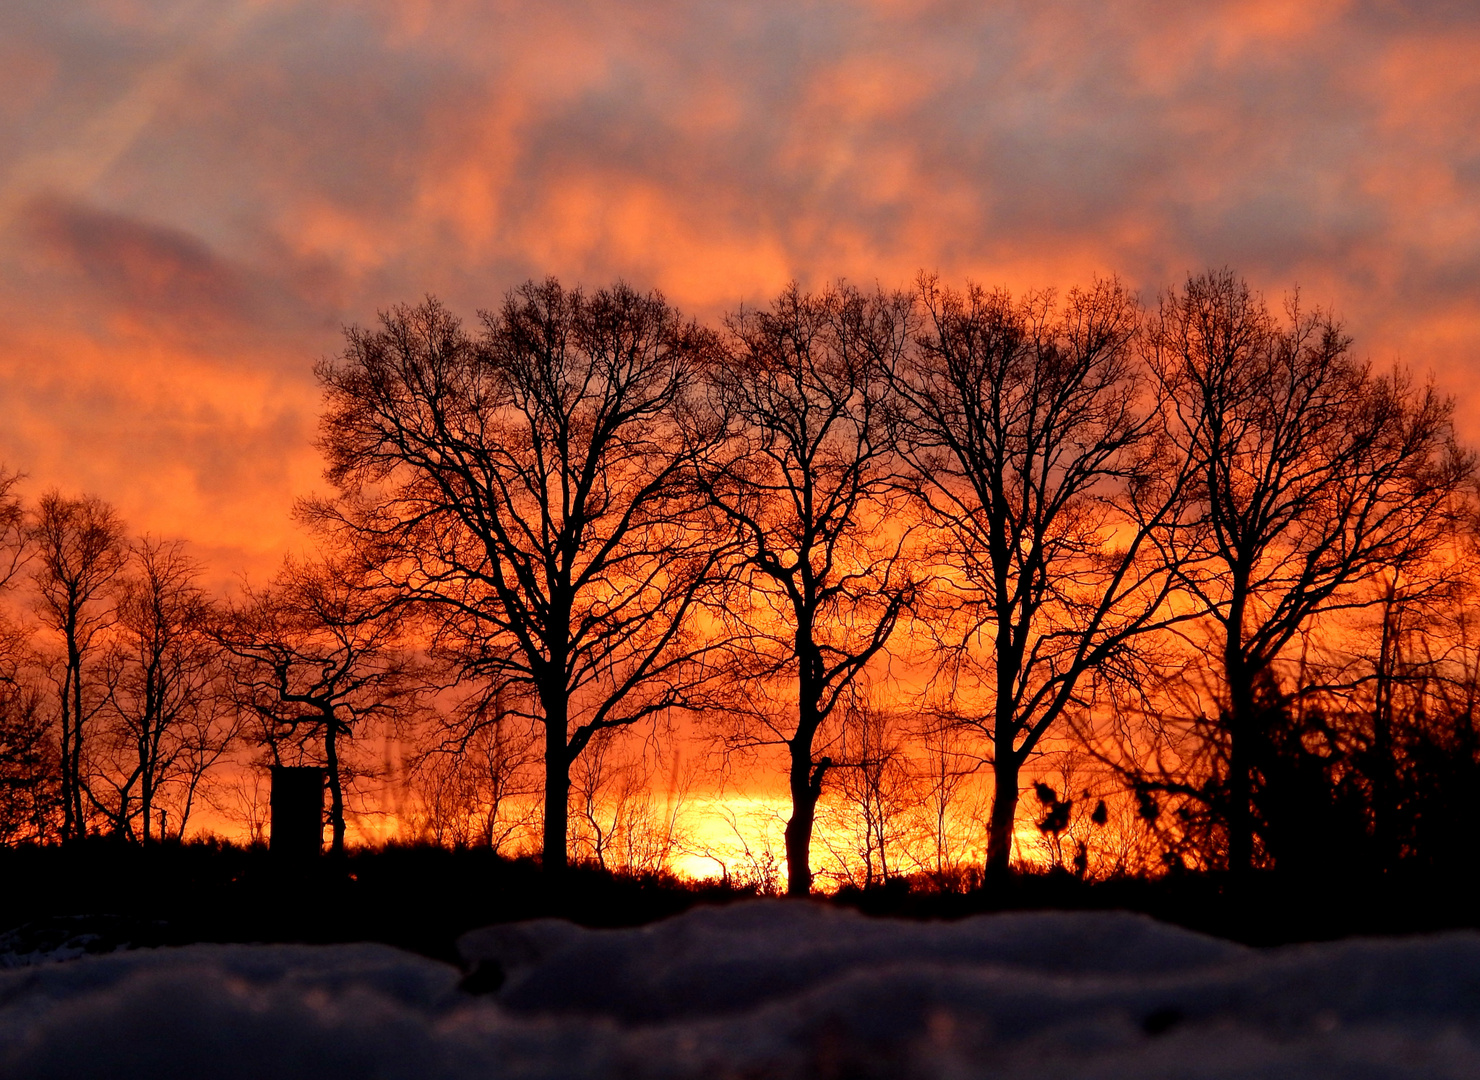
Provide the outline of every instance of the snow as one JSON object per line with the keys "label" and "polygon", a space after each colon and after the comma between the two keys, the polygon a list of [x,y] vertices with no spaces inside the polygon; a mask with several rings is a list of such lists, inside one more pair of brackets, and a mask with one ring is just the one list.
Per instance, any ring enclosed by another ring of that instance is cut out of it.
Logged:
{"label": "snow", "polygon": [[1467,932],[1406,939],[1360,940],[1262,950],[1244,948],[1127,914],[1010,914],[934,924],[872,919],[817,904],[757,902],[695,911],[645,928],[597,932],[550,920],[475,930],[459,943],[471,972],[383,946],[209,946],[121,951],[0,971],[0,1076],[552,1078],[907,1077],[1120,1080],[1311,1077],[1480,1077],[1480,935]]}

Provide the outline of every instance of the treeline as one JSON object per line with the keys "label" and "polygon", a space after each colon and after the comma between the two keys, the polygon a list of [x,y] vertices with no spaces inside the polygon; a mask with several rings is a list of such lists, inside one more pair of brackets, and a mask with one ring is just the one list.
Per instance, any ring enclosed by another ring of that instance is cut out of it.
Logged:
{"label": "treeline", "polygon": [[259,836],[266,819],[266,789],[257,771],[269,764],[327,765],[334,847],[342,850],[345,830],[344,786],[358,774],[354,764],[339,760],[338,742],[417,697],[415,653],[397,636],[405,625],[404,608],[372,599],[348,562],[287,560],[269,589],[246,588],[233,603],[210,597],[200,583],[202,567],[182,541],[130,536],[114,508],[94,496],[70,498],[50,490],[29,508],[14,494],[20,477],[7,473],[0,481],[5,588],[11,602],[0,636],[0,844],[75,840],[95,832],[142,844],[184,838],[203,803]]}
{"label": "treeline", "polygon": [[[790,804],[782,834],[789,890],[810,891],[819,836],[838,866],[871,882],[909,871],[948,876],[1007,871],[1025,823],[1048,860],[1083,874],[1198,868],[1387,869],[1470,857],[1480,823],[1465,794],[1480,765],[1473,714],[1480,680],[1466,606],[1472,591],[1475,457],[1455,441],[1452,403],[1405,373],[1360,361],[1335,318],[1289,298],[1277,314],[1230,272],[1193,277],[1146,309],[1116,281],[1020,297],[921,278],[912,292],[788,288],[765,310],[741,309],[716,329],[685,320],[658,295],[528,282],[469,330],[434,300],[390,311],[317,370],[325,395],[320,442],[335,495],[300,505],[323,551],[230,603],[209,600],[183,547],[146,538],[131,542],[104,503],[49,494],[27,509],[5,491],[9,582],[29,581],[28,615],[7,635],[1,789],[7,841],[109,832],[142,842],[185,829],[198,792],[224,812],[243,782],[210,783],[227,759],[324,764],[335,848],[344,846],[347,790],[378,766],[359,746],[371,732],[402,754],[399,816],[444,842],[508,845],[535,831],[547,872],[577,858],[661,866],[681,847],[680,807],[696,773],[679,769],[674,724],[687,721],[726,762],[783,771]],[[775,870],[750,852],[757,878]]]}

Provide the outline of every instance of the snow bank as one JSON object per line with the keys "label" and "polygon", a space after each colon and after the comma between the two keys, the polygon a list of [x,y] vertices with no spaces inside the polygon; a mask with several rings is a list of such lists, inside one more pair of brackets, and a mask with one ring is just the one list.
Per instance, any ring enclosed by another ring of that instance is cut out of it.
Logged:
{"label": "snow bank", "polygon": [[985,916],[953,923],[918,923],[868,918],[822,905],[753,903],[721,908],[700,908],[679,917],[632,930],[589,931],[555,920],[486,928],[464,936],[458,947],[470,967],[494,962],[508,977],[498,996],[507,1007],[522,1012],[582,1013],[606,1016],[625,1023],[652,1023],[738,1011],[799,993],[855,972],[889,967],[1001,969],[1058,976],[1154,975],[1232,961],[1246,954],[1241,947],[1125,914],[1032,913]]}
{"label": "snow bank", "polygon": [[755,903],[695,912],[638,930],[590,931],[552,920],[475,931],[459,944],[473,971],[464,985],[497,991],[470,995],[453,967],[381,946],[209,946],[124,952],[0,972],[0,1074],[9,1077],[651,1077],[972,1077],[1015,1078],[1480,1077],[1480,934],[1250,950],[1125,914],[1015,914],[931,925],[881,920],[807,904]]}

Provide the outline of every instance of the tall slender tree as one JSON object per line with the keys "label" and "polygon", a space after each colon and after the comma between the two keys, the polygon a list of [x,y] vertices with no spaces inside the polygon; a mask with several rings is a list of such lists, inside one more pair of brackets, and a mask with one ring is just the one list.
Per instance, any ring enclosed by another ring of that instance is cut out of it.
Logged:
{"label": "tall slender tree", "polygon": [[942,570],[930,621],[943,652],[956,719],[981,731],[989,742],[995,786],[988,835],[987,871],[1000,875],[1009,869],[1023,764],[1069,710],[1088,708],[1096,682],[1124,670],[1132,639],[1175,618],[1165,606],[1174,579],[1152,539],[1180,521],[1187,470],[1161,436],[1159,412],[1136,360],[1140,307],[1116,280],[1102,280],[1057,302],[1050,293],[1020,299],[972,286],[958,293],[923,275],[918,285],[925,329],[892,371],[899,451],[913,467],[912,492],[921,513],[936,528],[936,558]]}
{"label": "tall slender tree", "polygon": [[103,634],[115,619],[108,588],[125,564],[124,526],[112,506],[92,495],[67,499],[54,489],[42,495],[30,523],[30,539],[36,553],[34,576],[41,622],[59,638],[60,656],[55,668],[60,744],[60,791],[63,811],[61,833],[64,842],[86,834],[89,814],[85,744],[89,723],[106,700],[105,687],[91,685],[91,663]]}
{"label": "tall slender tree", "polygon": [[752,714],[761,731],[748,740],[779,743],[787,749],[791,813],[785,832],[789,894],[806,896],[812,885],[810,854],[817,805],[832,758],[817,749],[818,734],[885,646],[917,585],[905,552],[906,530],[891,512],[900,500],[894,482],[895,460],[886,429],[886,367],[897,361],[908,340],[911,307],[907,296],[865,296],[846,286],[806,295],[793,284],[765,311],[743,311],[729,320],[732,357],[712,370],[715,397],[729,424],[727,443],[701,468],[701,484],[731,524],[739,543],[740,576],[753,601],[742,613],[736,640],[748,642],[754,677],[794,680],[797,709],[789,718],[767,709]]}
{"label": "tall slender tree", "polygon": [[145,537],[130,545],[128,566],[115,582],[115,622],[109,654],[109,713],[117,722],[118,766],[100,780],[112,793],[98,800],[119,834],[136,835],[144,844],[163,837],[162,795],[169,786],[183,789],[174,817],[177,830],[185,828],[193,783],[225,752],[236,727],[219,692],[220,650],[209,634],[213,606],[198,581],[201,567],[180,542]]}

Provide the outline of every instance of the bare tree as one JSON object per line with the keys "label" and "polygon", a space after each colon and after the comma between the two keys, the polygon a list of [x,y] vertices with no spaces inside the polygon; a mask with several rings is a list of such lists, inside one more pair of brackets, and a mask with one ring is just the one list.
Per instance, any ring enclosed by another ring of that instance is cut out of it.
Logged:
{"label": "bare tree", "polygon": [[111,795],[95,799],[121,835],[132,835],[138,818],[137,836],[145,843],[164,835],[166,806],[160,798],[169,786],[181,788],[174,808],[177,833],[183,834],[201,775],[225,753],[236,727],[234,714],[222,708],[220,650],[209,633],[213,606],[198,582],[201,567],[180,541],[164,541],[145,536],[130,547],[128,568],[115,580],[115,620],[109,654],[109,711],[115,719],[121,757],[116,769],[98,778],[98,785],[112,787]]}
{"label": "bare tree", "polygon": [[204,798],[210,806],[245,826],[248,845],[258,845],[265,843],[269,835],[270,813],[270,784],[262,768],[249,767],[235,773],[228,782],[213,786],[204,791]]}
{"label": "bare tree", "polygon": [[239,703],[262,722],[262,737],[277,764],[285,746],[296,746],[298,754],[323,762],[329,786],[333,854],[343,854],[346,830],[346,780],[355,774],[342,741],[354,738],[372,718],[392,719],[412,707],[421,689],[419,673],[404,640],[405,610],[398,596],[372,584],[372,571],[350,557],[328,557],[315,561],[287,560],[270,590],[246,590],[245,601],[229,611],[216,630],[219,642],[240,661],[234,675]]}
{"label": "bare tree", "polygon": [[909,299],[898,296],[867,296],[844,286],[812,296],[792,285],[765,311],[743,311],[729,320],[733,357],[713,370],[715,396],[730,425],[727,443],[702,472],[702,486],[731,523],[742,547],[740,574],[753,602],[739,616],[739,637],[747,643],[753,677],[772,680],[784,673],[795,681],[797,702],[793,717],[758,709],[751,717],[760,730],[742,735],[742,742],[785,745],[792,810],[785,832],[789,894],[806,896],[811,889],[810,851],[817,803],[832,759],[817,752],[816,741],[826,721],[887,642],[915,588],[913,569],[903,554],[907,533],[891,515],[894,484],[893,452],[886,433],[884,368],[904,349],[909,329]]}
{"label": "bare tree", "polygon": [[[0,846],[43,838],[55,827],[54,814],[58,802],[59,760],[55,748],[49,745],[51,735],[38,689],[27,673],[31,659],[29,634],[6,615],[0,613]],[[15,490],[22,476],[0,467],[0,594],[8,593],[31,553],[25,508]]]}
{"label": "bare tree", "polygon": [[1149,539],[1173,526],[1181,505],[1185,469],[1159,438],[1159,419],[1136,363],[1139,306],[1116,281],[1100,281],[1087,291],[1072,290],[1060,306],[1049,293],[1019,301],[972,286],[959,294],[922,275],[919,286],[927,327],[893,372],[900,451],[913,466],[915,500],[940,537],[936,557],[945,569],[930,612],[960,719],[989,739],[995,788],[988,834],[987,870],[994,875],[1008,871],[1023,766],[1047,732],[1071,710],[1088,707],[1094,684],[1124,668],[1131,640],[1170,619],[1165,607],[1172,579]]}
{"label": "bare tree", "polygon": [[863,861],[863,887],[883,884],[899,874],[922,837],[917,834],[922,778],[917,775],[907,749],[907,733],[899,715],[860,693],[851,698],[844,711],[839,756],[834,765],[837,778],[835,806],[853,834],[857,854]]}
{"label": "bare tree", "polygon": [[0,590],[9,589],[34,553],[30,540],[28,517],[23,503],[15,489],[23,479],[23,475],[0,466]]}
{"label": "bare tree", "polygon": [[1457,449],[1452,428],[1453,403],[1428,386],[1417,388],[1401,370],[1379,375],[1350,355],[1350,340],[1329,313],[1302,311],[1297,294],[1287,300],[1283,322],[1229,270],[1190,278],[1182,290],[1163,296],[1149,339],[1152,369],[1171,403],[1171,437],[1196,468],[1199,530],[1170,534],[1183,586],[1213,629],[1224,696],[1218,723],[1228,739],[1228,864],[1240,872],[1256,862],[1252,799],[1261,714],[1278,701],[1276,661],[1302,630],[1324,615],[1380,602],[1381,589],[1357,587],[1420,562],[1449,534],[1453,492],[1473,473],[1473,457]]}
{"label": "bare tree", "polygon": [[751,819],[744,823],[733,805],[720,805],[716,813],[729,827],[732,843],[695,845],[689,853],[713,861],[721,869],[721,879],[726,886],[753,890],[756,895],[774,897],[781,895],[781,862],[777,858],[773,842],[777,827],[785,830],[778,814],[746,815]]}
{"label": "bare tree", "polygon": [[87,829],[88,815],[85,743],[88,724],[107,699],[105,688],[88,686],[92,656],[115,615],[107,589],[125,564],[124,526],[111,506],[94,496],[66,498],[54,489],[41,497],[30,523],[29,535],[36,552],[34,578],[42,624],[60,637],[61,652],[56,679],[60,746],[60,792],[63,808],[61,835],[64,842],[84,836]]}
{"label": "bare tree", "polygon": [[[694,778],[694,769],[682,770],[682,756],[675,744],[665,748],[666,739],[650,738],[639,740],[619,729],[610,729],[596,736],[572,769],[573,817],[573,848],[603,869],[645,874],[669,872],[674,856],[687,849],[689,836],[680,819]],[[666,791],[653,781],[667,772]],[[670,749],[670,760],[664,761],[664,749]]]}
{"label": "bare tree", "polygon": [[917,767],[920,791],[919,806],[925,818],[928,853],[922,862],[941,888],[960,881],[965,866],[968,847],[967,829],[979,820],[985,804],[973,783],[984,762],[974,739],[967,740],[972,731],[955,722],[956,718],[948,712],[945,716],[927,715],[916,736],[920,752]]}
{"label": "bare tree", "polygon": [[39,690],[25,674],[27,638],[10,627],[2,627],[0,635],[0,848],[24,841],[43,840],[54,834],[56,810],[59,804],[57,747],[53,745]]}
{"label": "bare tree", "polygon": [[439,610],[438,647],[468,674],[533,705],[527,714],[544,728],[543,866],[554,873],[566,866],[571,764],[600,732],[701,703],[712,672],[703,660],[715,646],[695,633],[694,611],[714,584],[724,553],[691,487],[693,438],[707,438],[703,416],[692,411],[699,372],[716,352],[715,336],[682,319],[658,294],[641,295],[622,285],[587,296],[550,280],[513,291],[499,311],[483,313],[484,337],[475,343],[435,300],[384,315],[380,331],[351,330],[342,358],[318,369],[326,395],[321,444],[342,499],[316,508],[321,518],[386,555],[387,579],[407,597]]}
{"label": "bare tree", "polygon": [[502,693],[490,697],[480,694],[458,704],[450,714],[436,713],[436,725],[422,735],[422,750],[411,760],[410,775],[420,799],[421,830],[435,842],[456,847],[483,846],[498,854],[527,834],[538,836],[538,797],[542,791],[538,734],[525,718],[505,707]]}

